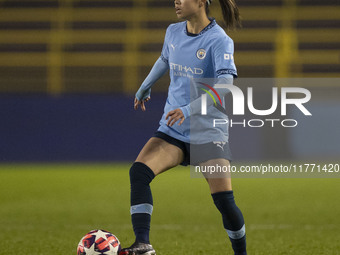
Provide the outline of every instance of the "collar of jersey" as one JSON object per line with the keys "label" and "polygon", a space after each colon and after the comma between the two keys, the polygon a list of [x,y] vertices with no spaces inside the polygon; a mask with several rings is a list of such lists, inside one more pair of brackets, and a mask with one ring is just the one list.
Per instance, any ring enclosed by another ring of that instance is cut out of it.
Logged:
{"label": "collar of jersey", "polygon": [[193,37],[199,36],[203,34],[209,30],[216,25],[216,20],[213,18],[208,18],[212,21],[198,34],[193,34],[187,31],[187,22],[185,22],[185,27],[184,31],[188,36],[192,36]]}

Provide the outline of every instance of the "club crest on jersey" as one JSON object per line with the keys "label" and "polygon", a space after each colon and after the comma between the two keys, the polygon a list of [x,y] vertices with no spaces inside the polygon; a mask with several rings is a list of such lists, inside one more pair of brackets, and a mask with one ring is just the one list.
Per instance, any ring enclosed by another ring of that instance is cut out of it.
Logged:
{"label": "club crest on jersey", "polygon": [[203,49],[199,49],[197,52],[196,57],[197,55],[197,58],[201,60],[205,58],[206,56],[206,51]]}

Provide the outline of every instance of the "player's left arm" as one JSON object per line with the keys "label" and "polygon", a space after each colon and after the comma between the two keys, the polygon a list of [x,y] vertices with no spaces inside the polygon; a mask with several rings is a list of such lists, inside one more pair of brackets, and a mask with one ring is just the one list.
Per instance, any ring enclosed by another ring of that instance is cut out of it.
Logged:
{"label": "player's left arm", "polygon": [[[167,125],[172,126],[178,121],[178,125],[181,125],[184,121],[185,119],[194,114],[198,114],[201,109],[202,99],[203,98],[199,97],[187,105],[176,109],[169,112],[168,113],[166,117],[166,120],[168,120]],[[218,81],[216,84],[232,84],[233,82],[233,76],[229,74],[223,74],[219,76]],[[222,97],[226,95],[230,91],[223,89],[215,89],[218,93]],[[207,103],[207,107],[211,106],[215,103],[211,97],[206,97]],[[213,92],[209,90],[211,93]]]}
{"label": "player's left arm", "polygon": [[[234,61],[234,44],[232,39],[226,36],[225,37],[218,38],[222,41],[217,42],[213,50],[213,58],[216,75],[218,79],[216,83],[233,84],[233,79],[237,77],[237,72],[236,67]],[[172,126],[178,121],[179,126],[183,123],[185,119],[194,114],[198,114],[201,109],[201,103],[202,99],[200,97],[187,105],[171,111],[167,114],[166,118],[168,126]],[[216,89],[220,96],[225,96],[230,91],[223,89]],[[208,107],[214,104],[212,97],[207,97],[207,105]]]}

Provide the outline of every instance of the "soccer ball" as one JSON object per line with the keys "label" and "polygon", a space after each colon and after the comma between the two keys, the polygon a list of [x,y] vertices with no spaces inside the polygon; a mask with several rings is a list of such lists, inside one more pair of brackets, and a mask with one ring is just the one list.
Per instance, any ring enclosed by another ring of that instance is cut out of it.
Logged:
{"label": "soccer ball", "polygon": [[117,237],[111,233],[103,230],[93,230],[86,234],[80,241],[78,245],[77,251],[77,255],[116,255],[120,253],[121,247],[120,243]]}

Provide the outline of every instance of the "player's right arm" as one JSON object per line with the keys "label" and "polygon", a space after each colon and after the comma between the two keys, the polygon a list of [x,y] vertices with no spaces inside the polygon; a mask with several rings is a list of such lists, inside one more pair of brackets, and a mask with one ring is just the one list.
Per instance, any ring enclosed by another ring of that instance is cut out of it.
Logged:
{"label": "player's right arm", "polygon": [[151,88],[155,83],[158,79],[159,79],[168,71],[169,67],[169,66],[160,56],[157,61],[155,63],[153,67],[148,75],[135,95],[134,108],[136,110],[140,104],[142,110],[145,111],[145,104],[143,104],[149,100],[150,100]]}
{"label": "player's right arm", "polygon": [[153,67],[148,75],[137,92],[135,97],[134,104],[134,110],[138,109],[139,104],[144,112],[146,110],[145,106],[145,102],[149,101],[150,100],[151,88],[157,80],[161,78],[169,69],[169,62],[168,64],[169,54],[168,42],[169,34],[170,34],[169,29],[170,25],[167,30],[166,33],[163,45],[163,47],[161,55],[155,63]]}

